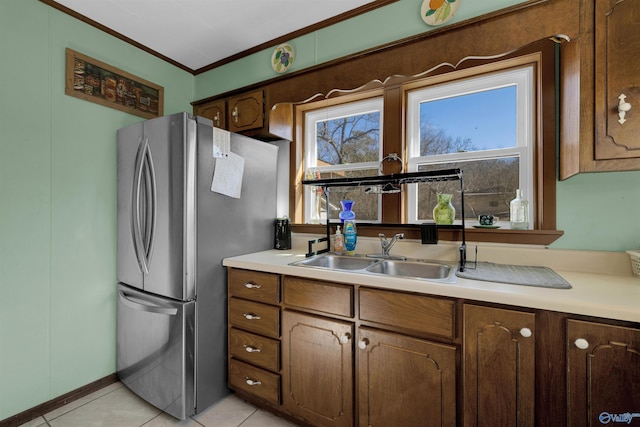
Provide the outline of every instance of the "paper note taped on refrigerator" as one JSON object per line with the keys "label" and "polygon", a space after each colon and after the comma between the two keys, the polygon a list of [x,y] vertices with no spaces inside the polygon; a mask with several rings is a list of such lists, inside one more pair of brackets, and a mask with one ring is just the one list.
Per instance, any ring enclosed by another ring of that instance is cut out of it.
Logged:
{"label": "paper note taped on refrigerator", "polygon": [[216,161],[213,179],[211,187],[211,191],[217,192],[234,198],[241,198],[241,193],[242,181],[244,170],[244,158],[230,151],[227,157],[218,158]]}

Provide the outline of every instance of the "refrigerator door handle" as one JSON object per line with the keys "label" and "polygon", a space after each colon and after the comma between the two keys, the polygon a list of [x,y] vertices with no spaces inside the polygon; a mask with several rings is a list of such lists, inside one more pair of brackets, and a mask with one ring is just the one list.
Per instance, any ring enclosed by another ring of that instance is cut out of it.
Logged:
{"label": "refrigerator door handle", "polygon": [[147,200],[146,201],[146,218],[144,238],[144,253],[147,267],[151,258],[156,228],[157,198],[156,177],[153,160],[147,138],[145,153],[145,180]]}
{"label": "refrigerator door handle", "polygon": [[[149,263],[153,246],[153,240],[155,232],[156,212],[157,210],[155,172],[151,155],[149,148],[148,137],[139,143],[138,151],[136,156],[132,198],[131,226],[133,243],[136,255],[140,269],[145,275],[149,274]],[[144,199],[142,194],[144,188]]]}
{"label": "refrigerator door handle", "polygon": [[128,306],[133,309],[150,313],[154,313],[166,315],[173,316],[177,315],[178,309],[176,308],[164,307],[150,303],[151,302],[142,303],[134,301],[128,298],[126,294],[123,290],[119,290],[118,292],[122,302]]}

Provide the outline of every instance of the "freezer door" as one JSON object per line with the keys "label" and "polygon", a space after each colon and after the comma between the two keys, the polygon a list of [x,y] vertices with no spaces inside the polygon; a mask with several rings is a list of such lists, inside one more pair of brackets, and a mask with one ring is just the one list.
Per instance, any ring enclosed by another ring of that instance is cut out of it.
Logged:
{"label": "freezer door", "polygon": [[117,375],[124,384],[142,398],[176,418],[183,419],[194,413],[194,334],[195,302],[182,302],[156,297],[123,285],[119,283],[118,289],[117,322]]}

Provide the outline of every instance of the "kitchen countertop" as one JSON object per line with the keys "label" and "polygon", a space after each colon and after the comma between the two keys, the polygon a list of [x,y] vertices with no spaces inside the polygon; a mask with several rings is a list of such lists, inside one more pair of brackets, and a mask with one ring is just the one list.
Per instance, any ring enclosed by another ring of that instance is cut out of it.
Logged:
{"label": "kitchen countertop", "polygon": [[[640,322],[640,280],[625,271],[615,275],[610,272],[576,271],[564,270],[554,265],[549,266],[572,285],[572,289],[554,289],[471,280],[457,277],[455,283],[441,283],[418,279],[410,279],[353,273],[323,269],[288,265],[305,258],[305,250],[288,250],[271,250],[223,259],[224,266],[330,281],[362,285],[384,289],[415,292],[447,297],[457,298],[547,310],[619,320],[635,322]],[[582,259],[581,264],[588,265],[588,260]],[[571,262],[567,262],[568,268],[572,266]]]}

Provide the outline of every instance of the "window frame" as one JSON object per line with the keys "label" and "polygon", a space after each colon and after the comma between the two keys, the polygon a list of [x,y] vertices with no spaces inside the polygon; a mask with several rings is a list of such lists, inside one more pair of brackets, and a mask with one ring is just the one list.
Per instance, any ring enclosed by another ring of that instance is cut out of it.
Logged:
{"label": "window frame", "polygon": [[[487,72],[469,76],[467,72],[461,71],[449,73],[450,80],[433,82],[434,79],[425,79],[422,86],[416,86],[406,91],[406,149],[407,157],[406,166],[408,172],[417,172],[420,166],[513,157],[519,157],[519,186],[526,195],[534,195],[535,125],[536,120],[535,111],[537,103],[535,97],[535,67],[531,64],[514,67],[507,63],[503,68],[496,64],[496,68]],[[420,156],[420,107],[421,103],[492,90],[512,86],[516,86],[516,143],[514,147],[426,156]],[[419,223],[425,221],[418,218],[418,185],[409,185],[405,193],[406,215],[405,222],[411,224]],[[535,198],[529,205],[529,216],[532,228],[535,223]],[[454,223],[462,223],[459,219]]]}
{"label": "window frame", "polygon": [[[361,85],[357,90],[331,90],[331,83],[326,84],[326,96],[319,92],[303,101],[291,103],[293,122],[293,138],[291,172],[290,213],[293,220],[292,230],[298,233],[325,234],[325,224],[311,225],[302,223],[302,181],[304,174],[302,167],[302,114],[312,104],[323,102],[327,105],[333,102],[344,102],[343,98],[353,100],[367,97],[372,89],[384,93],[385,110],[384,155],[399,153],[406,156],[400,144],[404,137],[404,93],[414,84],[421,84],[421,80],[427,78],[450,80],[449,73],[474,68],[469,74],[479,74],[478,70],[489,69],[498,62],[510,61],[516,66],[532,62],[536,68],[536,130],[534,165],[536,173],[535,194],[528,198],[536,200],[536,224],[534,230],[489,230],[467,229],[467,241],[543,245],[551,244],[563,235],[563,231],[556,229],[556,196],[557,142],[559,138],[557,113],[560,88],[560,42],[553,38],[544,38],[508,52],[489,56],[468,56],[453,64],[447,62],[435,63],[426,70],[413,75],[407,72],[403,75],[396,74],[383,80],[375,80]],[[379,233],[391,234],[403,231],[406,239],[421,239],[420,226],[403,222],[405,208],[398,194],[383,195],[383,224],[359,224],[359,235],[376,237]],[[461,241],[461,231],[444,228],[439,231],[439,240]],[[333,76],[331,66],[309,74],[309,84],[316,82],[324,75]],[[306,79],[306,75],[300,77],[302,81]]]}
{"label": "window frame", "polygon": [[[304,111],[303,166],[306,174],[311,169],[316,172],[333,172],[367,170],[379,170],[384,144],[384,99],[381,92],[373,96],[361,99],[353,100],[342,98],[343,102],[324,105],[325,103],[316,104],[315,107]],[[378,161],[374,162],[348,163],[338,165],[318,166],[317,151],[317,138],[316,127],[317,123],[349,116],[369,113],[375,111],[380,113]],[[313,190],[312,186],[305,186],[303,195],[304,213],[303,219],[305,224],[313,223],[311,214],[312,206]],[[382,219],[382,198],[378,196],[377,220],[367,221],[373,223],[380,223]],[[321,217],[321,223],[324,222]]]}

